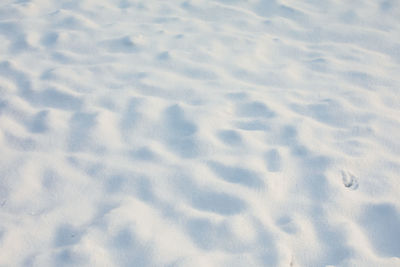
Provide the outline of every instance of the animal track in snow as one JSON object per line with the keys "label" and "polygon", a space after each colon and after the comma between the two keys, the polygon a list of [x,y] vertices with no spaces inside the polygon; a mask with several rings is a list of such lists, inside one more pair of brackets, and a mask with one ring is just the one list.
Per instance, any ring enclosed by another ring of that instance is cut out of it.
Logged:
{"label": "animal track in snow", "polygon": [[342,179],[344,186],[353,190],[356,190],[358,187],[358,182],[356,177],[352,174],[348,172],[342,171],[341,170],[342,178]]}

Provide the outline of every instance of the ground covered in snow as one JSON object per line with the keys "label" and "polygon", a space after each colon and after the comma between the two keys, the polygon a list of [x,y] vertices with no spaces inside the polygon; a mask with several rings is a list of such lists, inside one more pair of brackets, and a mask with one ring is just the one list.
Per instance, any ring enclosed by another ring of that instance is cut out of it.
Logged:
{"label": "ground covered in snow", "polygon": [[395,0],[360,1],[320,0],[147,0],[2,0],[0,4],[0,266],[312,266],[400,266],[400,2]]}

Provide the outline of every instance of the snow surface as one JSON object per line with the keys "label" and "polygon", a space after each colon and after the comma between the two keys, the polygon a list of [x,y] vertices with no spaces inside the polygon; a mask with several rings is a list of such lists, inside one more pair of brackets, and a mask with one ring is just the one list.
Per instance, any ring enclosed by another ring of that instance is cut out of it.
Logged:
{"label": "snow surface", "polygon": [[1,0],[0,9],[0,266],[307,266],[400,266],[400,0],[349,1],[329,0],[157,0]]}

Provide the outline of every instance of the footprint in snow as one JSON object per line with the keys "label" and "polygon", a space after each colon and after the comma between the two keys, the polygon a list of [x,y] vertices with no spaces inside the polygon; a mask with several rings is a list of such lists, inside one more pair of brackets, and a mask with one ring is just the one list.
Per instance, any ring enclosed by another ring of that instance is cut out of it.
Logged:
{"label": "footprint in snow", "polygon": [[341,170],[342,178],[342,179],[344,186],[353,190],[356,190],[358,187],[358,182],[356,177],[352,174],[348,172],[342,171]]}

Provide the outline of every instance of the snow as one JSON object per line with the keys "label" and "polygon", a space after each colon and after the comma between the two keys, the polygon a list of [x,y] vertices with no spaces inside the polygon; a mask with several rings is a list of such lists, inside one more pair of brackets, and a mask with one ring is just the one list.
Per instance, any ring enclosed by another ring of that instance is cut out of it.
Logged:
{"label": "snow", "polygon": [[395,0],[372,1],[306,0],[146,0],[81,0],[2,0],[0,8],[0,266],[324,266],[400,266],[400,2]]}

